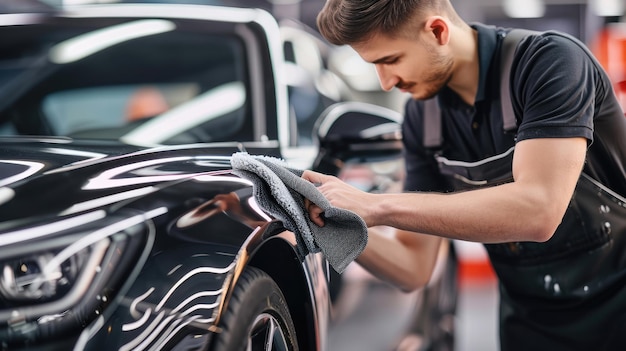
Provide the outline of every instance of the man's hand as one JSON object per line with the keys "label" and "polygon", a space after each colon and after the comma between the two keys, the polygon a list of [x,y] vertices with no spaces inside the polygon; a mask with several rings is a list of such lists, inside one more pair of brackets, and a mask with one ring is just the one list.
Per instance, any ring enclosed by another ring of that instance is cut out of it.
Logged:
{"label": "man's hand", "polygon": [[[354,212],[362,218],[368,226],[374,225],[372,221],[373,194],[362,191],[344,182],[335,176],[331,176],[307,170],[303,173],[302,178],[316,185],[318,189],[324,196],[334,207],[341,208]],[[310,217],[311,221],[320,226],[324,226],[323,210],[318,206],[305,198],[305,205]]]}
{"label": "man's hand", "polygon": [[318,206],[309,200],[310,199],[305,198],[305,207],[307,211],[309,214],[310,220],[320,227],[324,227],[324,211]]}

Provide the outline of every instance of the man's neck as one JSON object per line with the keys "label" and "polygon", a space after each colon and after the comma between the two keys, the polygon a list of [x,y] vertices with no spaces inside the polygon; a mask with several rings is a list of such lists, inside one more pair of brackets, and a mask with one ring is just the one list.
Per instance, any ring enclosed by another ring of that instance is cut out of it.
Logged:
{"label": "man's neck", "polygon": [[477,31],[468,26],[460,28],[456,27],[452,49],[456,54],[456,58],[454,72],[450,81],[447,86],[457,93],[465,103],[473,107],[476,98],[479,82],[479,71],[478,40],[478,35]]}

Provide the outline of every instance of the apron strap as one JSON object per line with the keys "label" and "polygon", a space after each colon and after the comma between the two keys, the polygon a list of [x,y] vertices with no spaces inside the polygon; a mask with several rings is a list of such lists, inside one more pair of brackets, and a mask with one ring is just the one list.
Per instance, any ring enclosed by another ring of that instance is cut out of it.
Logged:
{"label": "apron strap", "polygon": [[423,143],[426,148],[439,148],[443,142],[442,131],[441,112],[437,96],[424,101],[424,108],[423,115],[424,113],[423,136]]}
{"label": "apron strap", "polygon": [[511,68],[514,56],[518,43],[526,36],[539,33],[538,32],[524,29],[512,29],[505,37],[502,42],[500,75],[501,79],[500,86],[500,100],[502,112],[503,123],[503,127],[506,132],[514,131],[517,127],[517,120],[512,105],[510,94],[511,89],[510,84]]}

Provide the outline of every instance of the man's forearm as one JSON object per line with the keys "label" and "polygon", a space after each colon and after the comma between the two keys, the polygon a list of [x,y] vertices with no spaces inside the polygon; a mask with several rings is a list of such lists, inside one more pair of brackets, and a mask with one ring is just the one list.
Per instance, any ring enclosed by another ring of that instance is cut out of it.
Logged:
{"label": "man's forearm", "polygon": [[536,191],[518,184],[511,183],[496,187],[464,192],[447,194],[431,193],[378,194],[373,202],[375,209],[370,213],[376,213],[372,222],[378,225],[386,225],[405,230],[420,232],[455,239],[486,243],[492,243],[516,241],[546,241],[556,229],[563,215],[563,209],[541,191]]}
{"label": "man's forearm", "polygon": [[437,259],[438,249],[442,241],[441,237],[430,236],[383,227],[374,227],[369,229],[368,243],[366,248],[356,261],[364,268],[379,279],[390,283],[405,291],[411,291],[425,286],[429,281]]}

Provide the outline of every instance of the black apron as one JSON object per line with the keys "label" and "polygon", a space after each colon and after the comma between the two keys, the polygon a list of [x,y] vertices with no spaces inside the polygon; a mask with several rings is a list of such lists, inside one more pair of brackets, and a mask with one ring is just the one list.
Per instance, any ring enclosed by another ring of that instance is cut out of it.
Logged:
{"label": "black apron", "polygon": [[[500,334],[502,350],[626,350],[626,198],[613,192],[583,173],[579,179],[575,192],[561,224],[551,239],[544,243],[528,242],[517,242],[485,245],[494,269],[499,279],[500,297]],[[513,180],[511,171],[513,148],[503,153],[478,162],[469,163],[449,160],[439,155],[435,156],[442,174],[459,190],[496,185]]]}

